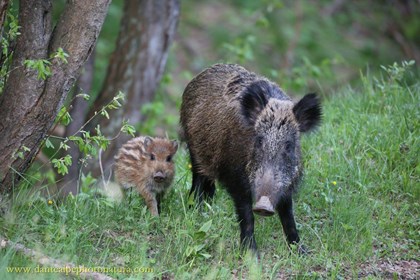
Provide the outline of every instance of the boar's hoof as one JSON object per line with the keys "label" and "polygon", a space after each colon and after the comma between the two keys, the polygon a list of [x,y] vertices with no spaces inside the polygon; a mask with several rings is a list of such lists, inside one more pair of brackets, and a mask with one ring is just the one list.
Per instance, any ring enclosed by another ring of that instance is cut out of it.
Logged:
{"label": "boar's hoof", "polygon": [[272,216],[275,212],[274,213],[274,208],[269,199],[267,196],[262,196],[256,203],[253,209],[253,212],[256,214],[263,216]]}

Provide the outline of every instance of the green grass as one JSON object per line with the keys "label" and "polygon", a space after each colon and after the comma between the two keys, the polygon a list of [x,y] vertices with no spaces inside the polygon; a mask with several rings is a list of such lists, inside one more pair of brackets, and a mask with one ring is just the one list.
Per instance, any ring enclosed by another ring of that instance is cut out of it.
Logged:
{"label": "green grass", "polygon": [[[420,85],[402,86],[398,81],[386,80],[376,81],[362,76],[363,84],[360,89],[346,89],[323,100],[324,120],[319,130],[303,138],[303,153],[305,161],[305,176],[299,192],[295,198],[295,213],[302,240],[312,252],[305,257],[288,250],[277,215],[271,218],[256,217],[256,237],[261,256],[259,263],[251,256],[239,257],[239,233],[232,202],[224,190],[219,188],[213,205],[204,205],[202,210],[190,209],[187,196],[191,181],[186,151],[181,150],[177,157],[177,175],[176,184],[163,201],[162,215],[158,218],[151,217],[142,199],[131,192],[120,204],[92,192],[81,194],[61,204],[55,201],[51,206],[45,198],[27,196],[24,190],[20,191],[7,212],[0,219],[0,233],[9,239],[39,251],[51,257],[87,267],[151,268],[154,272],[133,274],[109,273],[116,278],[151,279],[155,277],[167,279],[276,279],[280,277],[306,279],[358,277],[363,264],[385,259],[391,261],[419,259],[420,202],[419,164],[420,132]],[[0,279],[25,279],[28,275],[7,272],[7,267],[36,266],[31,260],[9,249],[0,249]],[[34,279],[58,279],[60,274],[42,273],[30,275]],[[383,274],[369,275],[370,279],[380,279]]]}

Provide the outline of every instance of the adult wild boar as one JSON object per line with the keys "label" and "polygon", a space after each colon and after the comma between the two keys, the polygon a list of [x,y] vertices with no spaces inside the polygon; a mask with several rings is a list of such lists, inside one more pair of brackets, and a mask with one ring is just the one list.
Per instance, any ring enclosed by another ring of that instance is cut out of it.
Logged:
{"label": "adult wild boar", "polygon": [[[212,198],[215,191],[215,180],[219,181],[227,190],[234,202],[241,232],[241,245],[256,251],[257,246],[254,237],[254,220],[253,211],[257,214],[268,216],[278,212],[288,243],[299,243],[299,238],[292,210],[292,192],[296,189],[302,173],[301,158],[300,133],[310,131],[320,123],[321,115],[320,101],[315,94],[308,94],[295,104],[276,84],[237,65],[227,64],[216,64],[197,75],[187,86],[183,94],[181,113],[182,138],[187,142],[191,158],[193,178],[191,193],[201,202],[203,198]],[[253,201],[257,202],[253,209]]]}

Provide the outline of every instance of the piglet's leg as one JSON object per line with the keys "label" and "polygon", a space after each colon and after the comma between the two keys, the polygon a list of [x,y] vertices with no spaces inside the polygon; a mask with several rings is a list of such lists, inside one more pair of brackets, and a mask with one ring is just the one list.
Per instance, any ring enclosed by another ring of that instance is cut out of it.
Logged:
{"label": "piglet's leg", "polygon": [[163,195],[163,193],[157,193],[156,195],[157,207],[158,213],[160,216],[161,212],[161,202]]}
{"label": "piglet's leg", "polygon": [[144,189],[140,191],[140,193],[145,200],[147,206],[149,210],[153,216],[159,216],[158,208],[158,204],[156,198],[156,194],[153,193]]}

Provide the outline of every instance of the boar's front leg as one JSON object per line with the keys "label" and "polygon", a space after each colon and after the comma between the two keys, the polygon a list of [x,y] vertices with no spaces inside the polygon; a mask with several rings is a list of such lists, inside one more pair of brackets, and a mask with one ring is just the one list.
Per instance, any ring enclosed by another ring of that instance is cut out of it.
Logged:
{"label": "boar's front leg", "polygon": [[[293,203],[291,195],[287,195],[280,200],[278,204],[277,209],[282,225],[287,240],[289,245],[292,244],[298,244],[300,240],[297,230],[293,212]],[[299,247],[299,253],[305,253],[304,247]]]}
{"label": "boar's front leg", "polygon": [[241,249],[251,249],[255,253],[257,253],[257,247],[254,235],[254,217],[252,209],[252,195],[250,191],[239,192],[242,190],[241,185],[236,185],[237,189],[232,188],[228,185],[227,189],[233,199],[236,211],[241,233],[240,232]]}

